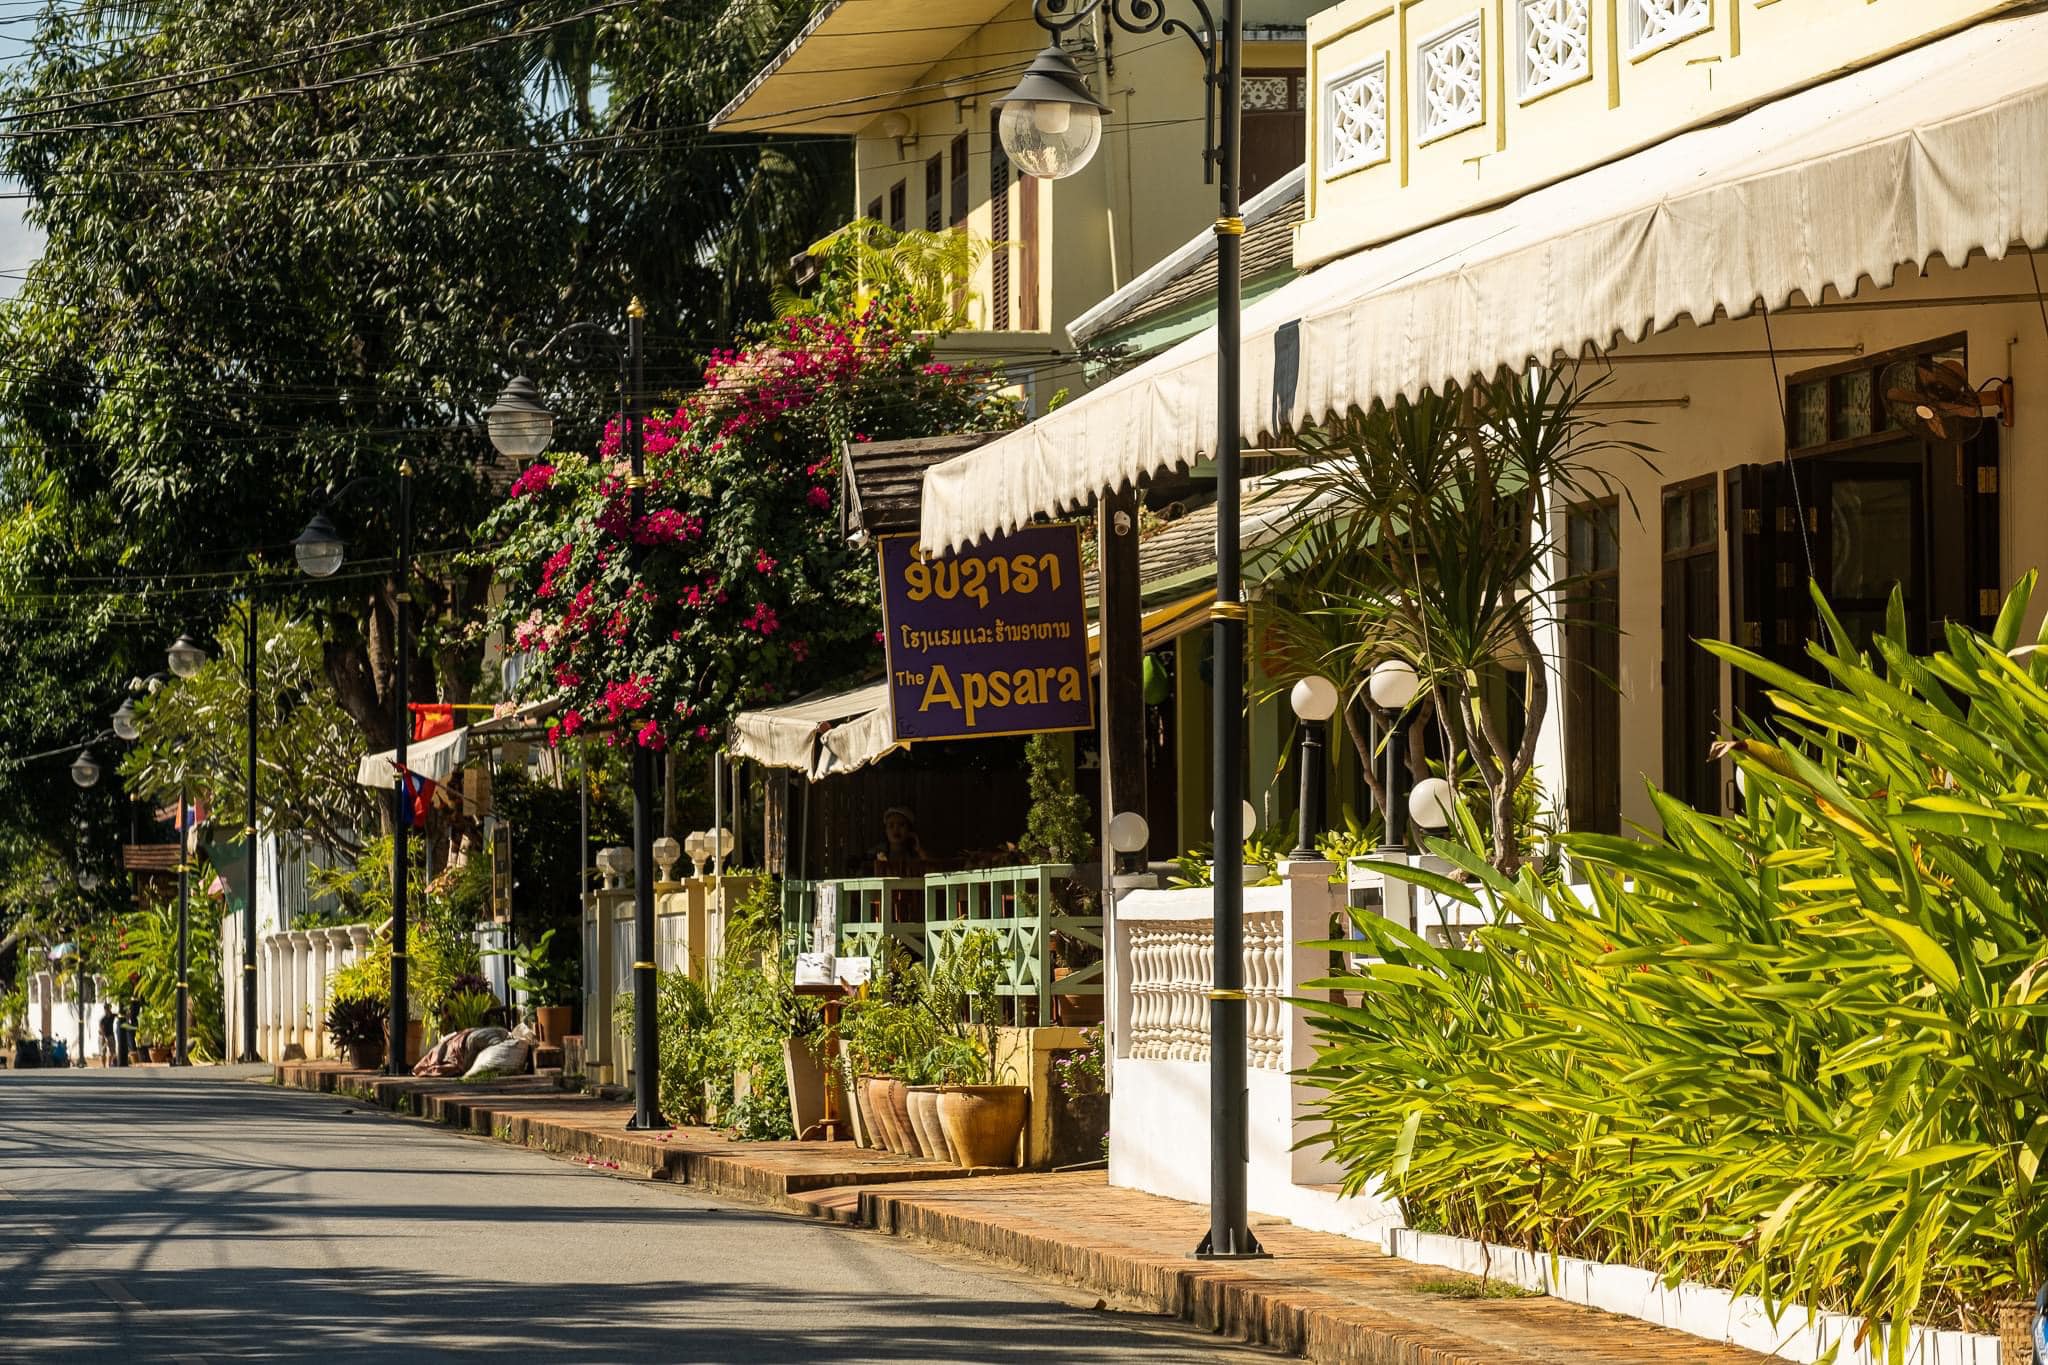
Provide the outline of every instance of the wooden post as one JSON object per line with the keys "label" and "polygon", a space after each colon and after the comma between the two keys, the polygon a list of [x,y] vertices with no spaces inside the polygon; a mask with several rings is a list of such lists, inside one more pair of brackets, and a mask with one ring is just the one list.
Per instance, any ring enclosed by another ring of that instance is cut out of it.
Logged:
{"label": "wooden post", "polygon": [[1100,624],[1100,704],[1102,793],[1099,841],[1104,873],[1104,904],[1111,901],[1117,858],[1108,845],[1107,822],[1116,814],[1127,810],[1147,815],[1145,728],[1137,493],[1129,491],[1101,495],[1097,505]]}

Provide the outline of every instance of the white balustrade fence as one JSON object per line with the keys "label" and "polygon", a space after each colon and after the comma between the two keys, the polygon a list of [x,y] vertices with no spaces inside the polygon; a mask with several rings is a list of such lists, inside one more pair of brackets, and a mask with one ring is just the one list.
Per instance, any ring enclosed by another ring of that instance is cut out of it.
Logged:
{"label": "white balustrade fence", "polygon": [[[586,1067],[595,1078],[626,1085],[632,1069],[632,1039],[626,1012],[613,1008],[619,996],[632,990],[632,968],[637,952],[633,891],[629,873],[611,871],[601,853],[599,863],[605,884],[587,897],[582,928],[584,992],[583,1029]],[[662,971],[684,970],[709,990],[723,944],[726,908],[752,888],[753,878],[701,876],[678,881],[658,880],[655,885],[655,964]],[[630,868],[630,857],[608,860],[621,868]]]}
{"label": "white balustrade fence", "polygon": [[[1110,1182],[1192,1202],[1205,1202],[1209,1195],[1210,1019],[1214,945],[1212,889],[1127,891],[1118,899],[1114,914]],[[1251,1208],[1320,1229],[1371,1236],[1398,1222],[1398,1209],[1372,1192],[1344,1199],[1334,1189],[1344,1173],[1313,1147],[1295,1148],[1316,1127],[1310,1111],[1319,1093],[1290,1074],[1313,1061],[1313,1030],[1289,997],[1307,996],[1306,983],[1330,975],[1328,952],[1300,946],[1330,938],[1348,894],[1332,863],[1295,863],[1281,885],[1245,889],[1244,934],[1250,1157],[1247,1183]]]}
{"label": "white balustrade fence", "polygon": [[[373,928],[366,924],[271,932],[259,938],[256,962],[257,996],[255,1018],[259,1056],[273,1062],[333,1056],[334,1052],[324,1028],[330,977],[344,966],[360,960],[369,950]],[[242,980],[244,976],[240,911],[227,915],[222,922],[222,972],[226,1049],[230,1060],[239,1055],[242,1043]]]}

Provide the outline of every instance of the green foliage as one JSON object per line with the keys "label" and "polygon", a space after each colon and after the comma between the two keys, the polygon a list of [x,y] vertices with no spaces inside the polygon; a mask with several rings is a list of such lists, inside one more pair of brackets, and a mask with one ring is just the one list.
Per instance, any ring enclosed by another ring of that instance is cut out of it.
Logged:
{"label": "green foliage", "polygon": [[[683,971],[663,970],[656,977],[656,1032],[660,1053],[657,1082],[659,1108],[672,1124],[698,1126],[711,1120],[711,1096],[721,1093],[729,1104],[732,1088],[731,1071],[722,1067],[722,1051],[716,1038],[710,1000],[703,986]],[[622,1028],[630,1034],[635,1016],[635,996],[629,991],[620,993],[613,1004]]]}
{"label": "green foliage", "polygon": [[837,504],[841,452],[848,443],[1003,427],[1015,418],[1015,404],[981,374],[939,360],[934,335],[905,325],[903,301],[883,296],[856,317],[793,317],[756,331],[742,350],[712,356],[702,389],[645,423],[645,512],[634,521],[616,425],[589,456],[571,454],[529,468],[485,527],[489,563],[504,594],[494,620],[516,647],[545,657],[521,686],[561,701],[558,741],[603,722],[640,747],[710,746],[740,710],[860,674],[872,664],[880,618],[875,558],[839,535]]}
{"label": "green foliage", "polygon": [[1025,834],[1017,846],[1024,857],[1032,863],[1073,865],[1084,862],[1094,843],[1088,831],[1088,804],[1075,788],[1066,768],[1066,737],[1035,733],[1025,746],[1029,800]]}
{"label": "green foliage", "polygon": [[[407,982],[409,1002],[434,1015],[460,978],[477,976],[482,958],[474,939],[474,923],[450,897],[429,894],[416,862],[409,868]],[[381,929],[361,965],[371,966],[370,988],[389,994],[390,946],[387,925],[391,915],[393,841],[386,835],[368,841],[352,865],[313,869],[310,880],[316,892],[337,896],[357,920]],[[417,857],[418,840],[410,842]]]}
{"label": "green foliage", "polygon": [[327,1033],[338,1049],[351,1053],[384,1045],[389,1005],[382,996],[352,995],[345,998],[336,997],[328,1008],[324,1022]]}
{"label": "green foliage", "polygon": [[[740,1140],[774,1140],[795,1136],[784,1076],[783,1042],[816,1036],[821,1018],[816,1001],[797,997],[778,955],[777,891],[773,879],[761,878],[729,912],[716,989],[708,993],[684,972],[658,973],[656,1028],[661,1050],[657,1081],[663,1113],[677,1123],[717,1122]],[[621,993],[616,1002],[624,1028],[631,1028],[634,1007],[631,993]]]}
{"label": "green foliage", "polygon": [[808,248],[819,267],[818,288],[807,298],[785,290],[776,294],[776,312],[781,317],[817,316],[846,319],[861,317],[878,304],[891,311],[891,320],[908,329],[947,332],[969,325],[975,296],[966,287],[991,246],[960,229],[898,231],[870,218],[852,220]]}
{"label": "green foliage", "polygon": [[[1176,871],[1169,878],[1169,885],[1180,888],[1214,886],[1214,846],[1205,843],[1176,856],[1174,860]],[[1246,837],[1243,846],[1243,866],[1247,868],[1265,868],[1265,875],[1247,880],[1246,885],[1279,885],[1278,864],[1285,856],[1278,846],[1263,836],[1253,835]]]}
{"label": "green foliage", "polygon": [[489,949],[484,956],[509,956],[515,974],[507,983],[514,991],[525,992],[535,1006],[573,1005],[579,1001],[581,992],[581,976],[579,964],[566,954],[556,952],[553,947],[557,930],[551,928],[543,932],[534,944],[507,949]]}
{"label": "green foliage", "polygon": [[471,988],[454,991],[442,1000],[438,1012],[437,1032],[443,1034],[454,1031],[484,1027],[499,1008],[499,1003],[490,991]]}
{"label": "green foliage", "polygon": [[1611,483],[1601,464],[1617,454],[1644,454],[1641,444],[1614,439],[1586,403],[1598,384],[1581,388],[1567,371],[1547,370],[1535,375],[1501,375],[1359,412],[1302,433],[1300,444],[1309,467],[1289,487],[1304,527],[1282,552],[1300,567],[1291,605],[1275,617],[1276,640],[1299,657],[1299,672],[1322,671],[1336,680],[1347,702],[1343,714],[1376,791],[1378,778],[1351,702],[1376,662],[1395,655],[1414,663],[1450,753],[1470,754],[1487,799],[1496,865],[1511,871],[1522,857],[1514,805],[1525,774],[1533,768],[1549,700],[1545,669],[1526,669],[1518,741],[1488,683],[1536,656],[1535,628],[1556,621],[1577,580],[1558,581],[1539,594],[1530,585],[1546,581],[1560,552],[1550,529],[1556,507],[1607,495]]}
{"label": "green foliage", "polygon": [[984,1084],[993,1082],[1001,1010],[1000,985],[1003,973],[998,941],[986,930],[972,930],[929,967],[913,961],[898,948],[883,961],[865,993],[845,1009],[841,1030],[848,1075],[874,1074],[894,1076],[915,1084]]}
{"label": "green foliage", "polygon": [[[1732,743],[1749,792],[1743,814],[1711,818],[1655,793],[1663,839],[1567,835],[1566,851],[1591,878],[1591,904],[1527,867],[1511,880],[1467,848],[1436,844],[1477,883],[1433,882],[1442,895],[1493,901],[1503,915],[1465,948],[1437,948],[1372,915],[1357,920],[1373,961],[1333,981],[1355,1004],[1308,1003],[1324,1034],[1309,1078],[1325,1090],[1326,1137],[1353,1190],[1377,1178],[1423,1227],[1652,1268],[1785,1302],[1886,1320],[1985,1329],[1999,1300],[2028,1295],[2048,1270],[2048,1204],[2038,1188],[2048,1117],[2048,656],[2012,657],[2034,584],[2018,587],[1989,637],[1950,625],[1944,652],[1915,658],[1895,599],[1889,629],[1864,653],[1822,603],[1829,638],[1809,645],[1818,682],[1723,644],[1708,648],[1771,686],[1777,732]],[[1893,1362],[1906,1346],[1902,1329],[1887,1342]]]}
{"label": "green foliage", "polygon": [[[142,1006],[140,1025],[147,1040],[167,1042],[174,1038],[176,1022],[177,916],[175,902],[151,900],[121,919],[120,945],[112,959],[113,975]],[[223,1057],[226,1051],[222,991],[220,927],[217,905],[208,899],[193,897],[188,910],[188,994],[191,1016],[188,1044],[196,1061]]]}
{"label": "green foliage", "polygon": [[[267,609],[258,616],[258,822],[264,827],[307,832],[328,849],[347,854],[358,848],[358,829],[375,826],[377,815],[372,794],[355,780],[362,743],[359,729],[338,704],[325,678],[320,636],[309,624]],[[194,678],[178,680],[135,702],[140,735],[121,758],[121,776],[136,797],[174,808],[184,791],[221,828],[247,825],[247,700],[244,628],[233,618],[221,630],[221,650]],[[247,606],[236,608],[235,617],[245,622]]]}

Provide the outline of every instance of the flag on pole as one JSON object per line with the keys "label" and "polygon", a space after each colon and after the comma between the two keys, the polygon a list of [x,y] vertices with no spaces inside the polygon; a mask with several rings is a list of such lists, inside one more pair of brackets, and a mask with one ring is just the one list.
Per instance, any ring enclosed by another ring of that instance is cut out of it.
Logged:
{"label": "flag on pole", "polygon": [[454,707],[447,704],[426,704],[414,703],[409,705],[414,724],[413,741],[422,741],[450,732],[455,728]]}
{"label": "flag on pole", "polygon": [[402,825],[411,828],[423,826],[427,820],[436,784],[422,775],[408,770],[402,770],[400,775],[401,787],[401,798],[399,802],[399,818]]}

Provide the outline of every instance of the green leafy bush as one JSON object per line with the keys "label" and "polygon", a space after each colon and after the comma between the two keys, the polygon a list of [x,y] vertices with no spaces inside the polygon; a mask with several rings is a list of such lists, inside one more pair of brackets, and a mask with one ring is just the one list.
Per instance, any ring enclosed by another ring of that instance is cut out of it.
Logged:
{"label": "green leafy bush", "polygon": [[[133,982],[133,993],[140,1003],[140,1027],[146,1040],[168,1044],[176,1035],[177,917],[175,903],[151,899],[123,919],[120,946],[113,963],[115,979]],[[220,955],[220,924],[216,907],[204,899],[194,898],[188,908],[188,997],[192,1014],[188,1040],[193,1056],[202,1061],[220,1058],[225,1052]]]}
{"label": "green leafy bush", "polygon": [[[1822,604],[1829,639],[1810,646],[1817,682],[1723,644],[1708,647],[1771,686],[1777,734],[1731,743],[1749,793],[1743,814],[1710,818],[1658,793],[1661,840],[1568,835],[1565,848],[1591,880],[1591,904],[1527,866],[1511,880],[1469,849],[1437,844],[1473,881],[1432,880],[1443,895],[1492,899],[1504,916],[1463,949],[1436,947],[1374,916],[1358,920],[1377,960],[1333,980],[1355,1004],[1307,1003],[1323,1032],[1310,1080],[1322,1088],[1326,1138],[1354,1190],[1379,1179],[1419,1227],[1616,1262],[1881,1321],[1987,1328],[1999,1301],[2032,1294],[2048,1247],[2048,1202],[2037,1187],[2048,1122],[2048,656],[2012,657],[2034,581],[2019,585],[1990,637],[1950,626],[1944,653],[1913,657],[1896,601],[1887,632],[1863,652]],[[1889,1358],[1901,1360],[1906,1333],[1893,1332]]]}

